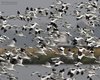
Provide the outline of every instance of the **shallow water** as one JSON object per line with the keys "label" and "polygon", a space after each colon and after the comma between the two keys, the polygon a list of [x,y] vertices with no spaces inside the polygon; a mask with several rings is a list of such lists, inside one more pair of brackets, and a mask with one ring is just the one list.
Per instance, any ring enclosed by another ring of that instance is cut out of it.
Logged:
{"label": "shallow water", "polygon": [[[25,9],[27,6],[30,7],[36,8],[38,7],[49,8],[49,6],[55,2],[57,1],[55,0],[13,0],[15,1],[11,0],[0,0],[0,11],[2,11],[5,13],[2,15],[15,15],[17,14],[17,10],[18,10],[23,14],[25,10]],[[69,15],[69,14],[74,12],[72,11],[75,10],[78,3],[83,2],[81,1],[85,2],[89,0],[62,0],[65,2],[71,3],[71,6],[70,6],[68,11],[66,15],[67,15],[69,16],[64,17],[64,21],[65,20],[69,23],[70,23],[72,27],[74,27],[78,24],[76,23],[80,23],[81,26],[85,26],[87,25],[83,22],[85,21],[81,21],[77,22],[75,17]],[[27,35],[28,33],[26,30],[25,34],[27,37],[28,38],[23,37],[15,36],[14,33],[13,29],[10,30],[8,30],[5,34],[7,36],[11,38],[12,39],[14,37],[18,38],[17,39],[17,41],[16,46],[19,47],[23,47],[24,45],[24,43],[30,46],[34,47],[36,45],[34,41],[32,44],[31,39],[32,37],[33,39],[33,35]],[[36,22],[40,24],[40,26],[41,24],[44,30],[45,28],[45,24],[48,23],[49,20],[47,19],[42,18],[44,19],[40,20],[35,20],[34,18],[33,22]],[[9,20],[8,23],[10,23],[12,25],[18,25],[22,26],[20,25],[25,25],[26,23],[22,21],[18,20]],[[100,31],[99,27],[98,27],[94,29],[95,33],[96,36],[99,37],[100,37]],[[9,40],[5,42],[5,44],[1,44],[0,42],[0,47],[7,47],[6,44],[10,42],[9,41]],[[74,36],[79,34],[73,31],[73,33],[71,32],[73,36]],[[65,28],[59,27],[59,30],[64,31],[65,31]],[[3,34],[3,33],[0,29],[0,34]],[[47,36],[46,34],[42,34],[43,37],[44,35]],[[85,11],[83,10],[82,10],[83,12]],[[74,4],[77,3],[76,5]],[[99,1],[100,3],[100,0]]]}
{"label": "shallow water", "polygon": [[[31,76],[31,73],[37,71],[44,75],[48,75],[46,74],[51,72],[51,69],[46,68],[40,65],[25,65],[25,67],[16,66],[15,69],[17,70],[15,72],[11,71],[10,72],[10,73],[14,73],[15,76],[18,77],[18,80],[42,80],[36,76],[38,75]],[[66,68],[72,68],[75,66],[71,65],[62,65],[60,66],[57,67],[58,72],[59,70],[64,68],[65,70],[65,78],[70,77],[68,76],[67,75],[68,69]],[[88,79],[87,78],[87,73],[85,73],[82,77],[80,74],[77,76],[75,76],[76,80],[90,80]],[[100,80],[100,77],[93,76],[93,78],[92,76],[93,80]],[[0,76],[1,80],[8,80],[5,76],[1,75],[3,76]],[[89,65],[83,65],[82,68],[85,68],[91,66]],[[99,76],[100,74],[100,70],[96,70],[96,72]]]}

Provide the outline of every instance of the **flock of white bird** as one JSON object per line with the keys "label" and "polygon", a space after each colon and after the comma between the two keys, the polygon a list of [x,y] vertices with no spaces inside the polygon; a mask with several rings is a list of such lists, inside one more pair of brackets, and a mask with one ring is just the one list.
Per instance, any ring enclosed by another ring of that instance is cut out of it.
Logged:
{"label": "flock of white bird", "polygon": [[[72,4],[64,2],[63,0],[56,0],[56,2],[51,5],[47,8],[37,7],[39,8],[32,8],[26,7],[25,12],[26,13],[22,13],[19,11],[17,11],[17,15],[4,16],[2,10],[0,13],[0,28],[3,33],[4,34],[0,34],[0,43],[5,44],[6,46],[11,48],[15,50],[11,51],[6,49],[5,50],[4,54],[1,54],[0,57],[0,75],[6,75],[9,80],[17,80],[18,78],[14,76],[15,75],[9,73],[9,71],[17,71],[14,69],[15,65],[24,67],[23,62],[23,60],[31,60],[31,59],[28,55],[28,54],[33,55],[33,56],[38,58],[38,56],[28,52],[24,49],[27,47],[28,48],[32,48],[32,47],[25,44],[24,48],[19,48],[16,46],[17,40],[16,36],[11,39],[11,38],[5,35],[5,34],[8,30],[12,30],[16,33],[13,35],[16,35],[20,37],[24,37],[27,38],[27,36],[25,32],[28,31],[28,36],[31,35],[33,36],[31,41],[30,43],[36,42],[37,45],[35,46],[38,50],[34,53],[40,54],[45,56],[49,55],[45,52],[48,51],[50,51],[55,52],[55,53],[66,57],[67,58],[74,60],[74,55],[78,56],[77,57],[77,62],[75,62],[74,66],[76,67],[72,68],[68,68],[68,78],[64,77],[64,73],[66,69],[62,69],[58,71],[55,69],[59,66],[64,63],[61,59],[60,61],[60,57],[51,58],[52,63],[55,63],[52,66],[50,62],[46,62],[48,63],[41,65],[52,70],[52,73],[46,74],[48,75],[43,75],[39,72],[34,72],[31,74],[32,76],[36,74],[42,80],[77,80],[76,76],[80,74],[83,75],[88,72],[87,79],[92,80],[92,76],[97,76],[99,79],[99,75],[97,73],[96,75],[96,70],[100,70],[100,66],[92,66],[89,68],[82,68],[83,63],[81,61],[82,58],[85,57],[89,58],[94,59],[96,63],[100,63],[100,61],[96,59],[95,55],[94,54],[94,47],[100,47],[100,38],[97,37],[96,38],[94,29],[100,26],[100,17],[99,12],[100,14],[100,9],[99,0],[88,0],[87,2],[75,3],[78,5],[74,8],[76,9],[73,11],[68,15],[67,14],[69,11],[70,6],[74,6]],[[75,53],[70,49],[69,48],[67,53],[65,53],[65,48],[62,46],[58,46],[59,42],[60,42],[59,39],[62,33],[61,32],[60,28],[63,28],[65,31],[69,43],[78,49],[78,51],[79,52]],[[72,27],[70,23],[63,19],[64,17],[69,16],[70,15],[76,18],[76,21],[84,20],[87,25],[86,27],[82,27],[79,25],[78,24],[74,27]],[[21,26],[13,25],[9,24],[8,21],[11,20],[17,20],[15,19],[26,22],[26,24]],[[48,22],[44,24],[46,25],[40,25],[39,22],[32,21],[35,20],[41,21],[43,19],[41,18],[45,18],[48,19]],[[71,31],[73,30],[75,33],[76,31],[79,35],[74,37]],[[7,43],[5,42],[9,40],[12,42]],[[55,48],[59,51],[57,53],[54,48]],[[47,34],[47,36],[44,36],[44,34]]]}

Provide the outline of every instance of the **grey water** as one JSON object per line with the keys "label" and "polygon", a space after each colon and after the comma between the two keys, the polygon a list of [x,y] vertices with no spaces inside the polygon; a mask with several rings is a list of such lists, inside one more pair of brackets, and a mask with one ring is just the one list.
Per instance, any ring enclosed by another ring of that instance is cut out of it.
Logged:
{"label": "grey water", "polygon": [[[17,11],[19,11],[23,14],[25,10],[26,7],[31,7],[35,8],[40,7],[45,8],[49,8],[50,5],[56,3],[56,0],[0,0],[0,11],[5,12],[2,14],[7,16],[12,15],[17,15]],[[14,30],[9,30],[5,33],[3,33],[0,29],[0,34],[3,34],[9,37],[10,37],[11,40],[5,41],[5,43],[1,44],[3,43],[0,43],[0,47],[7,47],[6,44],[7,44],[14,38],[12,37],[16,37],[17,39],[17,41],[16,46],[19,47],[23,47],[24,45],[25,44],[29,46],[30,46],[34,47],[36,44],[36,42],[31,42],[31,40],[33,36],[34,35],[27,35],[28,32],[25,32],[25,33],[27,37],[25,38],[26,37],[21,37],[14,35]],[[85,22],[81,20],[78,22],[75,17],[69,15],[71,12],[72,14],[74,9],[75,10],[77,5],[81,2],[85,2],[89,0],[63,0],[64,2],[71,3],[71,6],[69,6],[69,9],[66,15],[68,16],[64,17],[65,20],[73,26],[71,27],[74,27],[78,24],[76,23],[80,23],[81,26],[84,26],[82,25],[86,26]],[[7,22],[10,23],[12,25],[16,25],[21,26],[26,24],[25,22],[18,20],[11,20]],[[39,21],[34,19],[33,22],[36,22],[40,24],[41,25],[43,25],[43,29],[45,29],[46,25],[45,27],[45,23],[49,22],[48,21],[47,19],[43,19]],[[100,27],[96,27],[98,28],[95,28],[95,35],[98,37],[100,37],[100,29],[99,29]],[[76,33],[72,33],[73,37],[75,35],[79,35]],[[66,30],[63,28],[58,29],[62,31]],[[45,34],[42,34],[43,37]],[[99,4],[100,2],[100,0],[99,0]],[[83,12],[85,11],[83,10],[82,10]]]}
{"label": "grey water", "polygon": [[[33,72],[37,72],[36,71],[41,73],[42,75],[46,75],[52,72],[52,69],[43,67],[44,66],[38,65],[26,65],[23,67],[19,66],[15,66],[16,71],[10,71],[10,73],[13,73],[17,78],[18,76],[18,80],[41,80],[41,79],[37,77],[39,76],[35,75],[31,76],[32,71]],[[62,65],[60,66],[59,66],[56,68],[57,70],[58,71],[62,69],[65,69],[65,76],[64,74],[65,78],[67,78],[70,76],[67,76],[68,70],[68,68],[73,68],[76,66],[72,65]],[[80,74],[76,76],[75,77],[76,80],[90,80],[88,79],[87,78],[87,71],[82,77]],[[0,80],[10,80],[6,78],[8,77],[1,75],[0,78]],[[92,79],[95,80],[100,80],[100,79],[99,75],[97,78],[97,76],[93,76]],[[89,65],[84,65],[80,67],[85,68],[87,67],[88,68],[91,66]],[[100,70],[98,70],[100,69],[96,70],[96,74],[100,75]]]}

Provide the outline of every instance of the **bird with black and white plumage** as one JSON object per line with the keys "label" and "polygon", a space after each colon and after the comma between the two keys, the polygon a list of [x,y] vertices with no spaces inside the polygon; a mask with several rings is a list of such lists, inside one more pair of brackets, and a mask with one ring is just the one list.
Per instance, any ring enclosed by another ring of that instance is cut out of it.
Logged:
{"label": "bird with black and white plumage", "polygon": [[68,49],[67,56],[65,56],[69,59],[74,59],[74,55],[75,53],[70,50],[72,49]]}
{"label": "bird with black and white plumage", "polygon": [[74,77],[77,71],[77,69],[75,68],[70,68],[67,74],[67,75],[71,77],[71,78]]}
{"label": "bird with black and white plumage", "polygon": [[63,47],[58,47],[59,54],[64,56],[68,55],[65,53],[65,48]]}
{"label": "bird with black and white plumage", "polygon": [[55,67],[57,67],[61,65],[61,64],[65,64],[64,63],[62,60],[56,60],[54,61],[53,62]]}
{"label": "bird with black and white plumage", "polygon": [[6,46],[12,47],[16,47],[15,43],[16,44],[17,43],[17,39],[15,38],[13,38],[10,44],[9,44]]}
{"label": "bird with black and white plumage", "polygon": [[18,80],[18,76],[17,78],[15,75],[8,73],[6,74],[7,78],[7,79],[12,80]]}

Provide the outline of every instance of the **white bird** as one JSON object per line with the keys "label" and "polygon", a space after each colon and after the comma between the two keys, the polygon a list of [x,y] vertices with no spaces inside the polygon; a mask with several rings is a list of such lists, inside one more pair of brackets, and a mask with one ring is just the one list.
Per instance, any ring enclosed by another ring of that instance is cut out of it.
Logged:
{"label": "white bird", "polygon": [[74,65],[77,66],[79,66],[83,64],[84,63],[78,62]]}
{"label": "white bird", "polygon": [[35,27],[39,25],[37,22],[34,22],[34,23],[30,25],[30,28],[34,29]]}
{"label": "white bird", "polygon": [[40,72],[39,72],[35,71],[37,72],[32,72],[31,75],[32,76],[36,74],[40,74]]}
{"label": "white bird", "polygon": [[82,3],[78,4],[77,8],[81,8],[80,9],[86,6],[85,3],[81,2]]}
{"label": "white bird", "polygon": [[7,72],[4,68],[3,69],[1,65],[0,68],[0,75],[6,74]]}
{"label": "white bird", "polygon": [[18,57],[17,62],[19,63],[15,64],[19,66],[24,66],[23,63],[23,59],[20,57]]}
{"label": "white bird", "polygon": [[51,64],[48,62],[44,65],[45,64],[41,65],[47,68],[52,68]]}
{"label": "white bird", "polygon": [[80,52],[85,53],[83,52],[87,50],[87,49],[83,47],[77,47]]}
{"label": "white bird", "polygon": [[80,12],[81,11],[75,10],[73,11],[75,16],[80,16]]}
{"label": "white bird", "polygon": [[55,0],[58,2],[55,4],[59,5],[63,3],[63,1],[61,0]]}
{"label": "white bird", "polygon": [[78,59],[80,59],[80,60],[86,55],[84,54],[80,55],[78,55]]}
{"label": "white bird", "polygon": [[55,58],[51,58],[51,60],[60,60],[60,57],[53,57]]}
{"label": "white bird", "polygon": [[12,74],[7,74],[7,79],[12,80],[18,80],[18,77],[16,77]]}
{"label": "white bird", "polygon": [[4,65],[3,68],[9,71],[16,71],[14,68],[15,65],[8,62],[9,63],[5,63],[5,67]]}
{"label": "white bird", "polygon": [[59,49],[58,47],[59,54],[62,55],[66,56],[65,51],[64,53],[65,48],[64,47],[60,47]]}
{"label": "white bird", "polygon": [[10,47],[15,47],[16,41],[16,39],[14,37],[10,44],[6,45]]}
{"label": "white bird", "polygon": [[88,78],[91,80],[92,80],[92,77],[95,76],[99,77],[98,73],[97,75],[95,71],[96,70],[91,69],[93,70],[89,70],[88,73],[87,79]]}
{"label": "white bird", "polygon": [[85,56],[86,57],[94,59],[96,59],[96,58],[93,52],[90,52],[89,55]]}
{"label": "white bird", "polygon": [[68,75],[72,78],[75,74],[76,74],[77,70],[76,68],[70,68],[67,74]]}
{"label": "white bird", "polygon": [[34,53],[38,53],[42,55],[46,55],[47,57],[47,55],[44,49],[42,48],[38,48],[38,50]]}
{"label": "white bird", "polygon": [[27,37],[22,33],[24,32],[18,32],[16,35],[20,37]]}
{"label": "white bird", "polygon": [[68,78],[65,80],[77,80],[74,78]]}
{"label": "white bird", "polygon": [[8,55],[13,56],[14,56],[14,53],[10,51],[7,51],[5,54],[6,56],[10,56]]}
{"label": "white bird", "polygon": [[20,60],[25,59],[30,60],[31,59],[27,54],[26,52],[20,52],[22,53],[18,55],[21,55],[18,57],[23,58]]}
{"label": "white bird", "polygon": [[0,57],[0,61],[5,61],[5,59],[6,58]]}
{"label": "white bird", "polygon": [[73,57],[74,53],[69,49],[67,53],[67,54],[66,58],[67,57],[70,59],[74,59],[74,55]]}
{"label": "white bird", "polygon": [[59,72],[59,75],[58,75],[61,79],[65,79],[64,75],[65,73],[65,69],[61,69]]}
{"label": "white bird", "polygon": [[64,63],[64,62],[60,60],[54,63],[56,64],[53,65],[58,66]]}
{"label": "white bird", "polygon": [[55,18],[53,19],[49,22],[53,22],[54,23],[58,21],[58,18]]}

